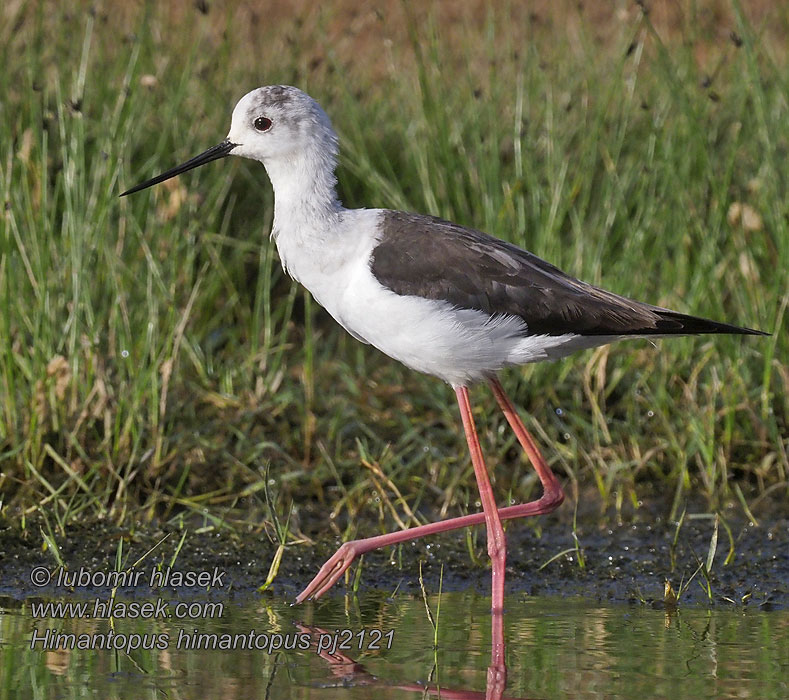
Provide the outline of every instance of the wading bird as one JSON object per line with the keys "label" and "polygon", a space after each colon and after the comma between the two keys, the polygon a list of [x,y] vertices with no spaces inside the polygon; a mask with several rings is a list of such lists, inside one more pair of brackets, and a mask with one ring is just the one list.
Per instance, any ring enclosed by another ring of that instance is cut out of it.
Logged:
{"label": "wading bird", "polygon": [[[357,556],[373,549],[448,530],[486,523],[487,547],[492,564],[492,613],[502,613],[504,598],[506,543],[501,520],[551,513],[564,501],[562,489],[495,375],[504,367],[559,358],[575,351],[633,337],[724,333],[766,335],[758,331],[696,317],[631,300],[575,279],[527,251],[486,234],[431,216],[380,209],[346,209],[339,201],[335,190],[338,141],[327,114],[314,99],[293,86],[265,86],[248,93],[235,106],[228,138],[198,156],[123,193],[130,194],[217,159],[236,154],[264,164],[275,192],[275,209],[272,232],[285,271],[310,291],[314,297],[355,339],[372,345],[412,369],[441,378],[455,390],[484,512],[343,544],[300,595],[297,602],[320,597],[339,579]],[[497,509],[471,413],[468,386],[485,380],[542,482],[543,495],[534,502]]]}

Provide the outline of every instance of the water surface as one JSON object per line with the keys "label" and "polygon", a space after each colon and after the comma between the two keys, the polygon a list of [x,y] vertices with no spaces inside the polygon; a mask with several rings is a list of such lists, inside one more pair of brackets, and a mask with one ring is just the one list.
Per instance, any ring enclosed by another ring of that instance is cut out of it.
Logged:
{"label": "water surface", "polygon": [[[90,598],[85,609],[43,609],[29,601],[20,606],[9,601],[0,618],[0,698],[227,698],[418,698],[424,695],[457,698],[485,697],[491,652],[489,599],[470,592],[443,594],[427,598],[438,630],[434,631],[421,596],[390,596],[372,593],[359,600],[337,597],[316,604],[297,607],[267,596],[227,601],[118,599],[116,612],[128,615],[110,620],[93,616],[107,611]],[[586,698],[789,698],[789,610],[768,612],[740,607],[681,608],[673,614],[645,605],[603,605],[589,600],[508,596],[505,623],[507,682],[503,697]]]}

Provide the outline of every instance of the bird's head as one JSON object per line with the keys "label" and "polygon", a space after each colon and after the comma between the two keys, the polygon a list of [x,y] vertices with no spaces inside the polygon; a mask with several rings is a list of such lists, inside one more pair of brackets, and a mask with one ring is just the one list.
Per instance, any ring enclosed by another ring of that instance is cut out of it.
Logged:
{"label": "bird's head", "polygon": [[230,132],[225,140],[182,164],[171,169],[124,192],[121,196],[134,193],[204,164],[229,155],[236,155],[258,160],[270,169],[278,166],[279,170],[305,160],[322,160],[332,169],[337,153],[337,137],[325,112],[315,100],[299,89],[291,86],[277,85],[258,88],[244,95],[233,110]]}
{"label": "bird's head", "polygon": [[291,160],[313,151],[337,154],[337,138],[327,115],[316,101],[297,87],[278,85],[258,88],[243,96],[233,111],[231,126],[227,140],[234,144],[233,154],[259,160],[265,164],[278,159]]}

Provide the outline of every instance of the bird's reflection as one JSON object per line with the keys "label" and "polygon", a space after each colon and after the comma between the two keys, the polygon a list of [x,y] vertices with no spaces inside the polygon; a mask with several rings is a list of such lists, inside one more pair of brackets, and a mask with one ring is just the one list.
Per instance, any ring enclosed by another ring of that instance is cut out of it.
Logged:
{"label": "bird's reflection", "polygon": [[468,700],[485,698],[487,700],[503,700],[507,682],[507,671],[505,659],[505,646],[503,634],[503,614],[493,614],[492,622],[491,662],[487,670],[486,687],[485,692],[435,684],[430,682],[400,682],[388,679],[382,679],[369,672],[362,663],[358,662],[343,652],[336,649],[328,650],[322,649],[319,640],[330,633],[326,630],[316,626],[296,623],[301,633],[309,634],[313,651],[328,664],[328,668],[337,681],[337,685],[348,686],[376,686],[417,692],[427,697],[446,698],[456,700]]}

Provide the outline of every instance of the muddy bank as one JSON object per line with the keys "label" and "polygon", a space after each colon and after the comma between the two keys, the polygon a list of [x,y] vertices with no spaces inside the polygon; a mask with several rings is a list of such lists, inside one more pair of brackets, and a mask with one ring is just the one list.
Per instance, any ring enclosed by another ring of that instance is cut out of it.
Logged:
{"label": "muddy bank", "polygon": [[[659,520],[602,526],[589,517],[577,529],[583,563],[579,558],[576,550],[571,526],[564,517],[544,518],[539,531],[517,523],[508,528],[508,594],[580,596],[601,601],[662,605],[664,580],[669,579],[676,589],[697,570],[700,562],[707,560],[714,524],[712,519],[686,519],[674,544],[677,526]],[[728,565],[724,564],[732,545],[725,528],[719,527],[717,549],[709,580],[713,605],[737,605],[765,609],[789,607],[789,519],[778,517],[758,525],[729,521],[735,551]],[[443,591],[474,589],[486,595],[490,584],[483,529],[476,534],[475,564],[462,531],[369,554],[364,558],[359,595],[372,588],[408,594],[419,592],[419,561],[427,591],[437,593],[443,564]],[[187,533],[174,567],[182,571],[222,571],[221,584],[207,590],[205,584],[179,587],[165,586],[172,594],[231,598],[254,596],[267,576],[276,548],[263,533],[216,532]],[[75,595],[93,596],[109,593],[108,586],[57,587],[53,579],[41,586],[30,580],[37,566],[54,572],[57,562],[50,552],[43,551],[39,527],[29,525],[24,532],[7,523],[0,526],[0,595],[10,600]],[[72,526],[58,540],[61,556],[69,572],[106,572],[114,570],[121,538],[125,566],[130,565],[169,532],[156,527],[132,532],[99,523]],[[264,595],[292,598],[306,585],[339,543],[332,535],[316,533],[316,546],[298,545],[286,547],[275,582]],[[168,538],[138,568],[146,572],[170,565],[183,533],[173,529]],[[699,572],[681,597],[680,605],[710,604]],[[135,598],[152,594],[148,572],[121,593]],[[342,595],[347,587],[337,584],[329,595]],[[372,526],[365,534],[378,534]]]}

